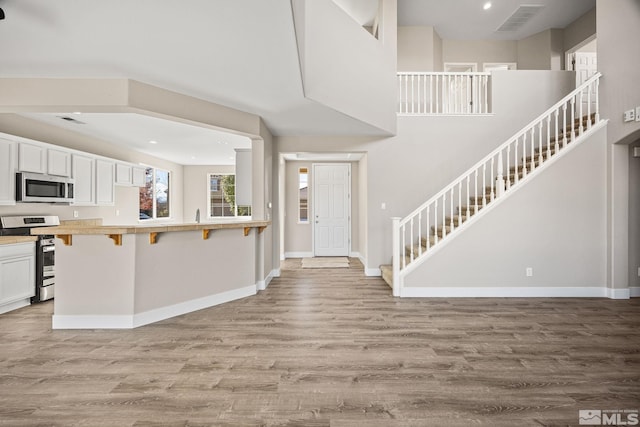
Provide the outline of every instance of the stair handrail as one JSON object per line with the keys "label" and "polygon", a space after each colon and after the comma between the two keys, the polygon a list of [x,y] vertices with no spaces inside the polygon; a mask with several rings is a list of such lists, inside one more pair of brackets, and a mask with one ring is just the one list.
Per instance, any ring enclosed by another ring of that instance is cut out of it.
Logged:
{"label": "stair handrail", "polygon": [[[592,76],[472,166],[404,218],[393,218],[392,230],[393,234],[392,264],[393,274],[393,296],[401,296],[401,274],[407,266],[405,255],[400,263],[401,248],[405,251],[407,224],[409,224],[410,263],[415,266],[414,261],[430,253],[422,249],[421,236],[423,213],[426,213],[426,229],[428,233],[431,215],[431,207],[433,207],[433,227],[435,231],[434,246],[460,226],[463,217],[471,215],[470,198],[467,202],[466,214],[462,212],[462,205],[458,206],[458,226],[453,219],[453,205],[456,186],[458,190],[458,202],[462,202],[463,184],[466,179],[466,197],[470,197],[471,190],[470,181],[474,175],[475,203],[473,211],[475,216],[479,208],[486,206],[487,202],[501,196],[529,174],[547,158],[571,141],[583,134],[585,121],[583,114],[584,90],[588,88],[587,95],[587,129],[600,122],[599,111],[599,80],[602,74],[598,72]],[[514,183],[503,178],[503,151],[507,154],[507,168],[509,172],[511,150],[513,146],[514,152]],[[479,172],[482,171],[482,186],[486,185],[486,174],[489,168],[490,193],[487,194],[485,186],[481,197],[477,194]],[[560,147],[559,119],[560,109],[563,113],[563,141]],[[555,114],[555,131],[554,150],[551,149],[551,122]],[[543,151],[543,125],[547,121],[546,152]],[[571,107],[570,137],[567,137],[567,113]],[[595,97],[594,101],[595,107],[592,114],[591,107],[591,85],[594,85]],[[519,164],[518,151],[522,137],[522,165]],[[497,175],[495,188],[493,175],[496,155],[497,157]],[[418,253],[416,257],[413,240],[418,237]],[[432,246],[430,242],[431,238],[429,234],[426,237],[426,250]],[[575,117],[577,100],[579,99],[579,118]],[[531,133],[530,147],[527,147],[527,132]],[[538,127],[538,148],[534,150],[536,143],[536,127]],[[446,209],[450,209],[449,225],[447,225]],[[417,222],[418,234],[414,235],[414,222]],[[442,225],[438,223],[440,209],[442,214]],[[441,226],[442,237],[438,238]],[[447,194],[452,195],[447,202]],[[437,204],[442,198],[442,206]],[[483,203],[477,202],[481,198]]]}
{"label": "stair handrail", "polygon": [[449,191],[459,182],[486,163],[489,160],[505,149],[510,144],[522,136],[527,132],[537,125],[544,119],[555,111],[581,91],[590,86],[594,81],[599,79],[602,75],[599,71],[590,78],[536,118],[498,147],[455,179],[448,185],[417,208],[399,222],[400,226],[406,224],[410,219],[418,214],[437,199],[441,197]]}

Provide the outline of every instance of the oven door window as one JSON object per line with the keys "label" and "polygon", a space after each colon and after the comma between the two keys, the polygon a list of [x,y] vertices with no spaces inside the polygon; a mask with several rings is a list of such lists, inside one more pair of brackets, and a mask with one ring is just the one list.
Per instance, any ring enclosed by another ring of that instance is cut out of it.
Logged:
{"label": "oven door window", "polygon": [[43,268],[43,272],[44,276],[49,276],[53,275],[55,266],[55,245],[42,246]]}

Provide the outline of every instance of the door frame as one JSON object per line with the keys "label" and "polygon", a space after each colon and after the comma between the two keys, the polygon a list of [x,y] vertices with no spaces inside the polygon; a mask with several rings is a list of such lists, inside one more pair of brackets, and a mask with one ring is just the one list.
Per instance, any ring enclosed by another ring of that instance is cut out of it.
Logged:
{"label": "door frame", "polygon": [[351,256],[352,232],[351,206],[352,200],[351,194],[352,192],[351,162],[335,162],[331,163],[323,162],[318,162],[316,163],[312,163],[312,174],[313,196],[312,209],[311,231],[312,251],[313,257],[316,257],[315,234],[316,230],[315,229],[315,214],[318,203],[315,197],[316,185],[316,166],[320,165],[323,166],[335,166],[346,165],[348,169],[348,181],[347,206],[348,222],[347,226],[348,230],[348,238],[347,257]]}

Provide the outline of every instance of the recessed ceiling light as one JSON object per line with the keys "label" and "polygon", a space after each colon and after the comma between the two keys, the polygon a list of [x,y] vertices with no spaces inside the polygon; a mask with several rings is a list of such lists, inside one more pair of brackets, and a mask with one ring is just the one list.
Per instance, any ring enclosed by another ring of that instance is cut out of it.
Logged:
{"label": "recessed ceiling light", "polygon": [[157,144],[157,141],[153,140],[150,140],[149,143],[152,144]]}
{"label": "recessed ceiling light", "polygon": [[82,114],[82,112],[77,111],[75,112],[72,113],[78,115]]}
{"label": "recessed ceiling light", "polygon": [[491,2],[487,2],[483,5],[483,9],[486,10],[490,9],[492,5]]}

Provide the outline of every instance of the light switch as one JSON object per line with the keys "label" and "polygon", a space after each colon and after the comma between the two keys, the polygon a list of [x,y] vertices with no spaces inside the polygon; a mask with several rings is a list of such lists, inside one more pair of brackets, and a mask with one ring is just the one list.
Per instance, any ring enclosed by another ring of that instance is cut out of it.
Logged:
{"label": "light switch", "polygon": [[637,108],[636,106],[635,113],[635,121],[640,121],[640,106],[638,106]]}
{"label": "light switch", "polygon": [[386,209],[386,204],[387,203],[383,202],[381,204],[381,209],[384,210]]}
{"label": "light switch", "polygon": [[624,122],[630,122],[635,120],[635,111],[636,110],[632,109],[624,112],[623,119]]}

